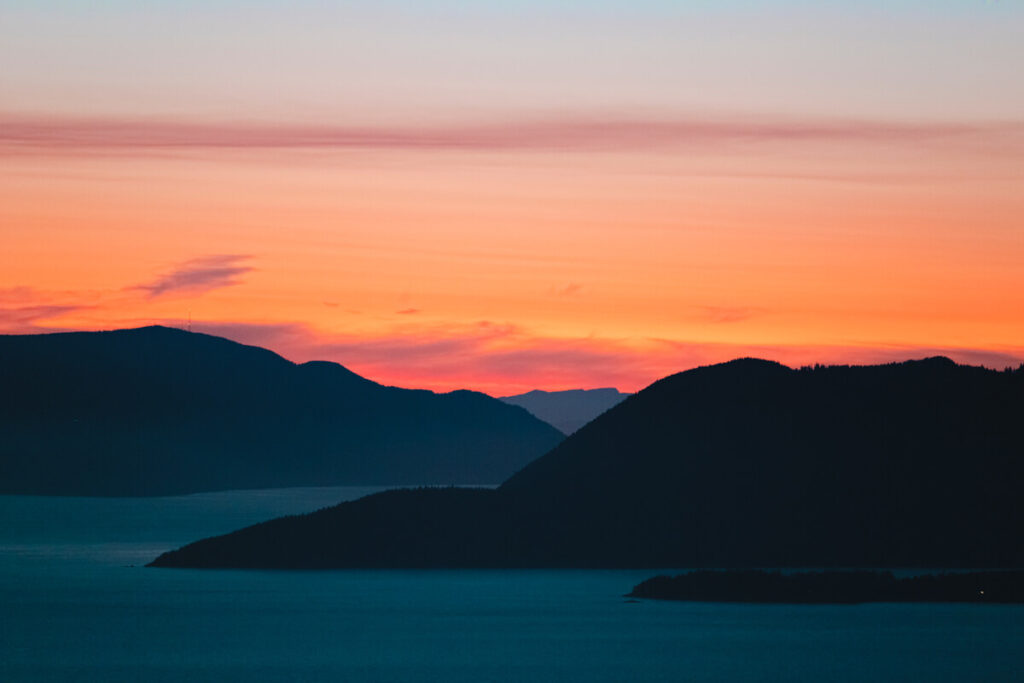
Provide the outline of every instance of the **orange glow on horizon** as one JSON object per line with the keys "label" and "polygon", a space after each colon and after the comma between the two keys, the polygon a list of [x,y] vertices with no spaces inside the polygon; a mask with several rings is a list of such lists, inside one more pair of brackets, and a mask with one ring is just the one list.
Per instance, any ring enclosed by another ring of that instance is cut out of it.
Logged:
{"label": "orange glow on horizon", "polygon": [[743,355],[760,355],[791,364],[895,360],[934,351],[997,365],[1024,359],[1024,241],[1020,135],[1014,129],[997,153],[974,145],[835,139],[561,151],[542,149],[200,149],[111,151],[7,150],[0,190],[5,255],[0,279],[0,325],[8,332],[122,327],[153,322],[181,324],[191,312],[197,328],[265,345],[296,361],[327,357],[384,383],[443,389],[469,387],[496,393],[612,385],[631,391],[675,370]]}

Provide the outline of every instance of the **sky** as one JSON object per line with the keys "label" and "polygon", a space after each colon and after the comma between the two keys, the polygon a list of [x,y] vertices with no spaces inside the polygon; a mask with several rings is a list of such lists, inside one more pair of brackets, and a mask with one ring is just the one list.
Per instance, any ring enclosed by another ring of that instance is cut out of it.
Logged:
{"label": "sky", "polygon": [[171,325],[265,346],[296,362],[326,358],[382,383],[442,390],[469,388],[500,395],[536,389],[614,387],[633,392],[672,372],[747,355],[790,364],[886,362],[938,354],[995,368],[1024,363],[1024,8],[1020,2],[721,2],[504,0],[497,2],[7,2],[0,2],[0,332],[23,333]]}

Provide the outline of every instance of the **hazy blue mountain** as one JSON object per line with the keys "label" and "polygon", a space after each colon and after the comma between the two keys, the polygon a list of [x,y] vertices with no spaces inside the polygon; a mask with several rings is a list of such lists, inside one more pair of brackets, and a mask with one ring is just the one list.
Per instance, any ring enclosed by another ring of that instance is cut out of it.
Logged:
{"label": "hazy blue mountain", "polygon": [[274,520],[164,554],[155,563],[160,566],[233,567],[1015,567],[1024,566],[1024,510],[1020,494],[1024,480],[1024,370],[998,372],[935,358],[881,366],[792,369],[766,361],[746,359],[684,372],[659,381],[608,411],[493,490],[425,489],[386,492],[303,516]]}
{"label": "hazy blue mountain", "polygon": [[298,486],[422,484],[496,484],[558,443],[563,435],[526,412],[480,393],[459,390],[446,394],[381,386],[331,362],[294,364],[267,350],[211,336],[162,327],[118,331],[0,336],[0,493],[91,495],[158,495],[210,490]]}
{"label": "hazy blue mountain", "polygon": [[588,390],[581,389],[551,392],[535,390],[520,395],[501,397],[500,401],[522,407],[538,418],[554,426],[566,434],[571,434],[629,396],[612,387]]}

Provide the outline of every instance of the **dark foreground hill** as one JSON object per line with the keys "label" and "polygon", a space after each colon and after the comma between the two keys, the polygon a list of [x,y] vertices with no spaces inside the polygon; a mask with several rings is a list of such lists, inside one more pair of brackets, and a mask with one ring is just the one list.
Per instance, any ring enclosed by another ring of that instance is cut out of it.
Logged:
{"label": "dark foreground hill", "polygon": [[767,361],[743,360],[692,370],[663,379],[613,408],[492,491],[427,489],[387,492],[303,516],[280,519],[193,544],[157,558],[157,566],[236,567],[1024,567],[1024,499],[1020,494],[1024,478],[1024,371],[997,372],[936,358],[891,365],[794,370]]}
{"label": "dark foreground hill", "polygon": [[757,570],[712,571],[701,570],[672,577],[660,576],[649,579],[634,587],[627,597],[688,601],[812,604],[854,604],[868,602],[961,602],[997,604],[1024,603],[1024,571],[992,571],[920,575],[897,578],[890,572],[872,571],[833,571],[801,572],[789,574]]}
{"label": "dark foreground hill", "polygon": [[557,430],[519,409],[479,393],[464,391],[441,394],[380,386],[334,363],[314,362],[296,365],[267,350],[238,344],[221,338],[160,327],[129,330],[0,337],[0,493],[88,495],[157,495],[223,489],[354,484],[496,484],[558,443],[562,437]]}
{"label": "dark foreground hill", "polygon": [[566,434],[571,434],[629,396],[613,388],[603,388],[588,390],[579,389],[549,392],[537,390],[514,396],[501,397],[500,401],[522,407],[538,418],[554,426]]}

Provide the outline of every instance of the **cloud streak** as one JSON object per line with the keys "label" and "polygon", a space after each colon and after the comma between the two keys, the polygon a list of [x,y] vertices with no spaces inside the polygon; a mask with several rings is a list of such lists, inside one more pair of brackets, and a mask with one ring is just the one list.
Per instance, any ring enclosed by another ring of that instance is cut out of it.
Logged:
{"label": "cloud streak", "polygon": [[185,293],[198,294],[239,284],[241,276],[254,269],[242,263],[252,257],[244,255],[211,255],[187,261],[168,273],[149,283],[137,285],[131,288],[145,292],[148,298],[155,298],[171,294]]}
{"label": "cloud streak", "polygon": [[0,333],[36,333],[50,331],[48,323],[66,315],[95,308],[95,306],[84,302],[85,297],[81,293],[67,292],[44,292],[28,286],[0,288]]}
{"label": "cloud streak", "polygon": [[501,396],[537,388],[552,390],[585,387],[614,386],[626,391],[638,391],[655,380],[693,367],[751,356],[775,360],[794,367],[812,364],[872,364],[943,355],[960,362],[1000,369],[1024,362],[1024,348],[1000,350],[917,346],[829,345],[801,345],[797,344],[751,345],[650,339],[642,340],[538,337],[516,326],[483,321],[474,324],[406,326],[372,336],[326,335],[300,324],[194,323],[197,330],[269,348],[296,362],[319,359],[336,361],[361,375],[384,384],[440,390],[470,388]]}
{"label": "cloud streak", "polygon": [[0,329],[8,333],[28,333],[44,330],[37,323],[60,317],[69,313],[79,311],[87,307],[75,305],[35,305],[33,306],[9,307],[0,307]]}
{"label": "cloud streak", "polygon": [[444,126],[367,126],[282,124],[278,125],[237,124],[160,120],[101,118],[84,119],[0,114],[0,150],[11,153],[45,150],[70,152],[105,150],[125,153],[181,149],[367,149],[496,151],[533,150],[591,151],[770,142],[798,142],[899,143],[914,144],[948,142],[990,145],[995,141],[1012,141],[1018,150],[1024,136],[1024,121],[988,122],[903,122],[860,120],[777,120],[754,118],[660,118],[570,117],[455,124]]}
{"label": "cloud streak", "polygon": [[[337,362],[367,378],[386,385],[447,391],[461,388],[476,389],[498,397],[536,389],[551,390],[613,386],[627,392],[638,391],[658,379],[698,366],[744,357],[772,359],[793,367],[815,364],[872,364],[943,355],[958,362],[995,368],[1015,367],[1024,362],[1024,347],[986,349],[914,345],[730,344],[664,339],[555,338],[538,336],[519,326],[484,321],[462,324],[410,324],[368,335],[323,333],[303,323],[258,323],[194,320],[192,330],[270,349],[293,361],[327,360]],[[0,308],[0,329],[8,333],[50,332],[84,328],[36,324],[83,307],[39,304]],[[130,327],[153,324],[183,327],[184,320],[148,319],[121,320],[115,327]]]}
{"label": "cloud streak", "polygon": [[697,309],[701,312],[701,318],[707,322],[721,324],[725,324],[744,321],[764,312],[760,309],[752,307],[705,306],[701,306]]}

